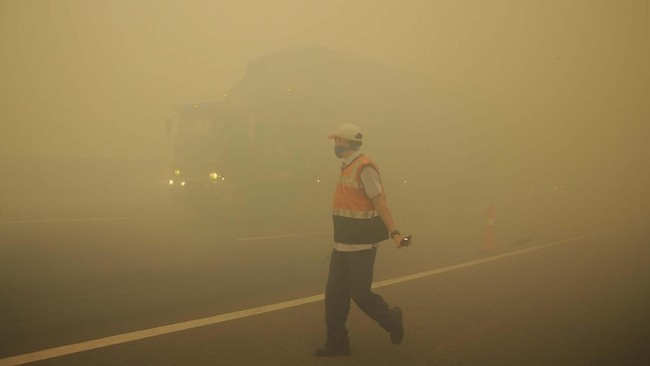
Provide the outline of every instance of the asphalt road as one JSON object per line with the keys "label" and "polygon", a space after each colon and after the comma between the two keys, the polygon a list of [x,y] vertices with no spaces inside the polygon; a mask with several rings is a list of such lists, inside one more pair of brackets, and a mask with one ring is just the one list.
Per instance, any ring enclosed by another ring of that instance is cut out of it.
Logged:
{"label": "asphalt road", "polygon": [[[376,282],[434,269],[441,271],[422,278],[407,280],[377,289],[391,304],[403,307],[407,334],[402,346],[391,345],[387,334],[354,307],[349,320],[353,356],[322,360],[309,354],[324,341],[323,302],[316,300],[305,304],[190,329],[45,359],[34,364],[50,365],[398,365],[645,365],[650,358],[645,344],[650,337],[650,252],[648,231],[631,228],[612,231],[576,233],[569,230],[544,231],[545,235],[535,233],[520,240],[501,241],[498,253],[480,253],[480,227],[463,235],[438,235],[425,220],[410,227],[417,240],[413,247],[401,251],[382,243],[376,267]],[[228,221],[170,216],[146,216],[111,219],[4,222],[0,227],[0,365],[18,363],[31,353],[79,343],[209,317],[322,294],[331,242],[328,221],[311,217],[278,217]],[[546,247],[540,246],[582,233],[590,236]]]}

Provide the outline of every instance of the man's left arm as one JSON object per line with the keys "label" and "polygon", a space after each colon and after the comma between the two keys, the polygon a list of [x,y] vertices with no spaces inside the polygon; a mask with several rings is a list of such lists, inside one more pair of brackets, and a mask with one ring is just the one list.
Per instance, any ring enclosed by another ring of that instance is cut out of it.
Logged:
{"label": "man's left arm", "polygon": [[[396,228],[391,212],[386,202],[385,196],[382,194],[380,194],[371,199],[371,201],[378,213],[388,230],[391,234]],[[401,248],[400,244],[403,238],[402,234],[395,234],[392,238],[397,248]]]}
{"label": "man's left arm", "polygon": [[[397,229],[393,219],[391,212],[387,205],[385,197],[383,193],[383,188],[380,175],[373,167],[366,167],[362,169],[360,177],[362,184],[366,193],[380,217],[390,233],[392,233]],[[403,238],[401,234],[395,234],[392,238],[398,248],[401,248],[400,243]]]}

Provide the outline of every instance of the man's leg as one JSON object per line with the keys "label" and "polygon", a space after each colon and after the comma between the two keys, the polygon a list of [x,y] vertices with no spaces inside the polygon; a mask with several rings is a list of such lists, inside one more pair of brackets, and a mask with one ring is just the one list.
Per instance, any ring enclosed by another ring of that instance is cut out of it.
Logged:
{"label": "man's leg", "polygon": [[397,308],[391,309],[381,296],[371,291],[371,287],[373,279],[373,274],[377,248],[365,251],[353,252],[349,259],[350,277],[350,296],[364,313],[379,323],[382,328],[391,333],[391,340],[397,344],[401,343],[403,335],[403,329],[401,309]]}
{"label": "man's leg", "polygon": [[318,349],[313,353],[317,356],[326,356],[345,355],[350,353],[348,336],[348,332],[346,328],[346,323],[350,307],[349,276],[349,270],[345,252],[340,252],[333,249],[330,261],[328,278],[325,295],[325,314],[327,330],[327,341],[325,347]]}

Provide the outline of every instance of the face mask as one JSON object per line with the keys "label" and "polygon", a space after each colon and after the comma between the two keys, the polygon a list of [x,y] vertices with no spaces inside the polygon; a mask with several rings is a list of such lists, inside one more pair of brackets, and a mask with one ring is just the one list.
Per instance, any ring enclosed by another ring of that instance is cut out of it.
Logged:
{"label": "face mask", "polygon": [[356,149],[353,147],[347,147],[336,145],[334,147],[334,151],[335,155],[339,158],[343,158],[343,154],[347,152],[348,151]]}

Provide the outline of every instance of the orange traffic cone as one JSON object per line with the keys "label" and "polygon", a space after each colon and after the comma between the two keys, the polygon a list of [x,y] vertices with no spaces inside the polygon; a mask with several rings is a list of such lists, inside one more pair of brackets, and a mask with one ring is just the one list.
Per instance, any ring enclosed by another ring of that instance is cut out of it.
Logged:
{"label": "orange traffic cone", "polygon": [[497,250],[496,234],[495,227],[495,210],[494,206],[491,202],[488,207],[487,218],[483,247],[482,248],[482,252],[487,254],[496,252]]}

